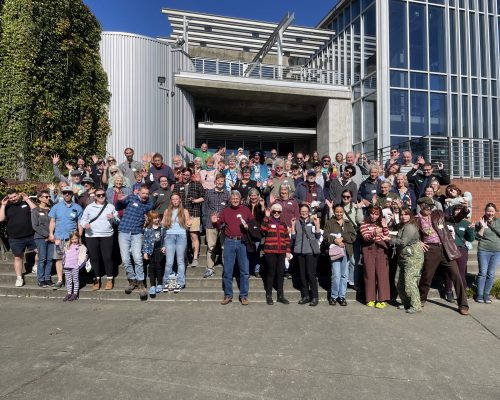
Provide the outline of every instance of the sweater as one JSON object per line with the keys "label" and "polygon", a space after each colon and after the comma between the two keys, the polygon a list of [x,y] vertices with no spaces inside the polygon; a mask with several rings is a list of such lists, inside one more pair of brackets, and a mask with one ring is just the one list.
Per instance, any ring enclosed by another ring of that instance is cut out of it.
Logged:
{"label": "sweater", "polygon": [[45,209],[39,208],[41,207],[37,207],[31,210],[31,219],[32,227],[34,231],[34,239],[47,239],[49,235],[49,225],[50,219],[48,215],[50,208]]}
{"label": "sweater", "polygon": [[261,232],[265,235],[265,239],[263,249],[264,254],[282,254],[291,252],[290,245],[290,237],[287,225],[282,221],[276,221],[269,217],[265,217],[261,226]]}
{"label": "sweater", "polygon": [[[493,230],[488,227],[485,229],[483,235],[479,235],[478,231],[480,230],[480,225],[478,222],[476,225],[476,238],[478,241],[478,250],[483,251],[500,252],[500,238]],[[495,218],[491,225],[496,231],[500,233],[500,218]]]}
{"label": "sweater", "polygon": [[[113,204],[107,203],[104,210],[95,221],[92,222],[89,229],[85,229],[85,236],[89,238],[98,237],[109,237],[114,235],[114,229],[113,222],[119,222],[118,215]],[[84,229],[86,224],[87,224],[98,215],[104,205],[100,205],[94,202],[87,206],[84,211],[81,219],[79,223]],[[112,214],[114,218],[110,221],[107,216],[108,214]]]}

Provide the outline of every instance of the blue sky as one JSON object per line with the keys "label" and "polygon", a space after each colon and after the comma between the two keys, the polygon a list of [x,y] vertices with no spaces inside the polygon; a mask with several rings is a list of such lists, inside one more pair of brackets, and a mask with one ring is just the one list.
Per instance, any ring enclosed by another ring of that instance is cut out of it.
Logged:
{"label": "blue sky", "polygon": [[112,31],[123,31],[155,37],[160,36],[168,36],[170,31],[166,17],[160,11],[164,7],[195,11],[274,22],[278,22],[288,11],[295,12],[295,18],[294,25],[315,26],[326,13],[336,4],[337,0],[253,0],[249,2],[238,0],[104,0],[84,0],[101,23],[103,30]]}

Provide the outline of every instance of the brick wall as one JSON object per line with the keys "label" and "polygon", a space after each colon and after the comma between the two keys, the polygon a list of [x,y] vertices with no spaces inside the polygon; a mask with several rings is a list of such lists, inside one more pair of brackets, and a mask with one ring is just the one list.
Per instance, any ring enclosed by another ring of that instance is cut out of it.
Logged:
{"label": "brick wall", "polygon": [[491,202],[495,203],[499,209],[500,205],[500,180],[480,179],[452,179],[452,183],[458,186],[463,191],[469,191],[472,195],[472,202],[473,206],[472,215],[472,220],[477,221],[484,213],[484,207],[486,203]]}

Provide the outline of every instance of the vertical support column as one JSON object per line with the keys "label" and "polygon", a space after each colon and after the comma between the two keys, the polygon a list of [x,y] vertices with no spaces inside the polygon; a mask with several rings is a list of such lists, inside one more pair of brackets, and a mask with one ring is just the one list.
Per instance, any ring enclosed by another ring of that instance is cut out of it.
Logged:
{"label": "vertical support column", "polygon": [[[377,33],[376,45],[377,59],[377,112],[379,118],[377,122],[378,148],[390,147],[390,107],[389,74],[389,4],[388,0],[383,0],[376,3]],[[405,21],[400,22],[406,25]]]}
{"label": "vertical support column", "polygon": [[321,155],[328,154],[332,157],[338,152],[345,153],[352,150],[352,107],[350,97],[343,99],[328,99],[322,105],[318,107],[317,140],[317,148]]}
{"label": "vertical support column", "polygon": [[278,33],[277,47],[278,59],[278,79],[282,80],[283,78],[283,31],[280,29]]}

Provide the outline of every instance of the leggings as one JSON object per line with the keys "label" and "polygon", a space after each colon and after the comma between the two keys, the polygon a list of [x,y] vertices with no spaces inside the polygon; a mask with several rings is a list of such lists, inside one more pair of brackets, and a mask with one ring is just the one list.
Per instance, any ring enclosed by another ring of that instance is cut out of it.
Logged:
{"label": "leggings", "polygon": [[102,275],[102,264],[104,264],[104,268],[107,278],[113,278],[113,255],[114,239],[112,235],[108,237],[86,237],[86,242],[90,257],[91,264],[95,274],[95,278],[99,279]]}
{"label": "leggings", "polygon": [[73,269],[64,269],[67,291],[68,294],[78,294],[79,288],[79,268],[75,268]]}
{"label": "leggings", "polygon": [[150,280],[150,285],[151,287],[163,284],[163,278],[165,267],[165,254],[161,252],[161,248],[156,248],[151,256],[151,260],[149,265],[148,272]]}
{"label": "leggings", "polygon": [[266,296],[268,297],[272,296],[272,291],[275,278],[276,279],[277,287],[277,292],[279,297],[283,297],[284,291],[283,292],[284,280],[285,260],[286,254],[273,254],[269,253],[264,255],[264,259],[266,263],[267,273],[266,271],[265,286]]}

